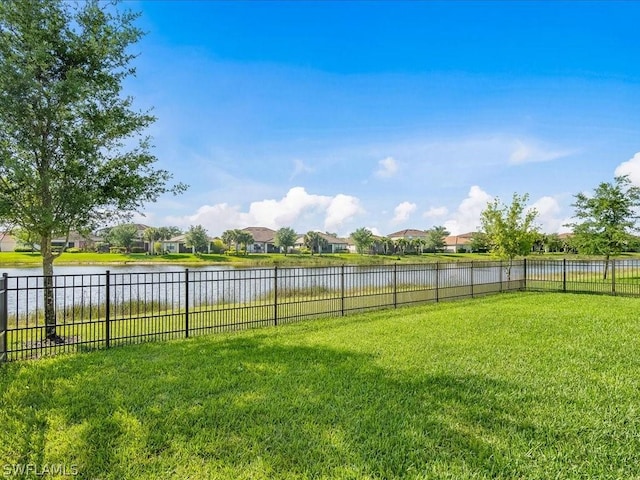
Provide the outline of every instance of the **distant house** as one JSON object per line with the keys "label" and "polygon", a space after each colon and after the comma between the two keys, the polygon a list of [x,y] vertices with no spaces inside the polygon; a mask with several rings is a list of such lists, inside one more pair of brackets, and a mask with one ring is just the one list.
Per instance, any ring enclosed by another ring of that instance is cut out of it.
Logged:
{"label": "distant house", "polygon": [[18,243],[15,237],[8,233],[0,233],[0,251],[14,251]]}
{"label": "distant house", "polygon": [[[70,248],[75,248],[83,250],[93,248],[96,243],[100,241],[100,237],[91,234],[83,235],[77,232],[70,232],[69,237],[57,237],[52,239],[51,244],[55,249]],[[9,233],[0,233],[0,251],[13,251],[19,247],[31,247],[31,245],[24,245],[15,237]],[[33,246],[37,249],[41,248],[40,247],[39,243],[34,243]]]}
{"label": "distant house", "polygon": [[392,240],[406,239],[411,240],[417,238],[427,239],[427,232],[423,230],[413,229],[406,229],[399,231],[390,234],[386,236]]}
{"label": "distant house", "polygon": [[471,245],[473,236],[476,232],[463,233],[465,234],[455,235],[449,236],[445,238],[445,245],[444,249],[446,252],[459,253],[471,252],[472,250]]}
{"label": "distant house", "polygon": [[[324,239],[328,243],[324,247],[320,253],[335,253],[349,251],[349,240],[340,238],[324,233],[320,232],[316,232],[320,237]],[[305,247],[304,240],[305,236],[303,235],[298,237],[294,246],[299,249]]]}
{"label": "distant house", "polygon": [[169,253],[191,253],[193,249],[186,247],[186,234],[182,234],[171,238],[167,240],[160,240],[162,251]]}
{"label": "distant house", "polygon": [[276,231],[265,227],[248,227],[241,230],[250,233],[254,239],[254,243],[247,246],[248,253],[277,253],[281,250],[275,244],[275,239]]}
{"label": "distant house", "polygon": [[84,235],[73,231],[69,233],[68,238],[62,237],[57,237],[52,240],[52,246],[59,248],[76,248],[82,250],[92,249],[96,244],[101,241],[101,237],[91,234]]}

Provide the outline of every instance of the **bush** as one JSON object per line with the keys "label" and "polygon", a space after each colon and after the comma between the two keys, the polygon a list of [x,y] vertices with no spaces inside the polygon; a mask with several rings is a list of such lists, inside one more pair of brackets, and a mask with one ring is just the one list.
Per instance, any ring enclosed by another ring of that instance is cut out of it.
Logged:
{"label": "bush", "polygon": [[141,247],[132,247],[131,249],[131,253],[146,253],[146,252],[145,248]]}
{"label": "bush", "polygon": [[226,246],[221,240],[217,239],[211,243],[211,246],[210,253],[217,254],[221,254],[225,252]]}
{"label": "bush", "polygon": [[34,251],[33,247],[16,247],[14,250],[14,252],[24,253],[27,252],[34,252]]}
{"label": "bush", "polygon": [[110,247],[108,243],[104,242],[98,242],[95,246],[95,251],[99,253],[106,253],[110,251]]}
{"label": "bush", "polygon": [[65,252],[70,253],[81,253],[83,250],[79,248],[76,247],[66,248]]}
{"label": "bush", "polygon": [[109,253],[115,253],[122,254],[126,253],[126,248],[124,247],[110,247],[109,249]]}

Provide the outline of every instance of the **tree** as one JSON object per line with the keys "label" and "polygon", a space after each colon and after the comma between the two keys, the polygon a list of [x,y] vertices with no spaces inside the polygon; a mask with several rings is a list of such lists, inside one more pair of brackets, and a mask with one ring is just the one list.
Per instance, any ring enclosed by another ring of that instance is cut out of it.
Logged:
{"label": "tree", "polygon": [[388,237],[382,237],[380,241],[384,254],[387,255],[393,253],[395,246],[393,240]]}
{"label": "tree", "polygon": [[147,112],[137,112],[132,107],[132,98],[121,95],[124,80],[135,74],[129,47],[140,39],[142,31],[133,24],[138,15],[130,12],[121,13],[102,1],[68,2],[60,0],[3,0],[0,4],[0,223],[21,227],[38,239],[42,255],[46,338],[58,342],[63,341],[56,333],[55,306],[53,284],[53,263],[56,255],[50,243],[55,236],[69,237],[69,231],[86,231],[140,209],[145,202],[155,201],[161,194],[171,191],[177,193],[184,189],[184,185],[166,186],[171,176],[167,171],[154,168],[155,158],[150,152],[150,142],[142,133],[156,119]]}
{"label": "tree", "polygon": [[406,238],[402,237],[397,239],[394,242],[396,250],[400,251],[402,255],[405,255],[407,247],[409,246],[410,242],[410,240]]}
{"label": "tree", "polygon": [[481,215],[481,222],[483,230],[487,237],[492,252],[500,257],[508,260],[507,275],[507,280],[510,280],[511,269],[513,260],[516,256],[525,256],[529,254],[537,237],[538,228],[534,223],[538,212],[534,209],[526,209],[526,203],[528,199],[528,193],[520,196],[514,192],[511,205],[504,205],[497,199],[487,205]]}
{"label": "tree", "polygon": [[106,237],[106,238],[109,243],[116,246],[125,248],[128,254],[129,253],[133,244],[136,240],[138,233],[136,226],[132,224],[124,224],[112,227]]}
{"label": "tree", "polygon": [[143,232],[143,239],[148,243],[149,247],[149,252],[153,253],[154,247],[154,243],[160,239],[161,234],[158,229],[152,227],[148,227]]}
{"label": "tree", "polygon": [[446,244],[445,239],[451,233],[443,226],[436,226],[431,229],[427,231],[426,245],[427,249],[434,252],[434,253],[445,248]]}
{"label": "tree", "polygon": [[601,182],[591,197],[581,193],[575,195],[575,202],[572,206],[576,209],[574,215],[578,221],[567,225],[573,229],[572,243],[576,246],[579,252],[589,254],[605,256],[604,277],[606,280],[610,256],[620,254],[628,244],[631,232],[638,230],[635,224],[637,217],[636,209],[640,206],[640,187],[633,186],[628,176],[617,176],[612,183]]}
{"label": "tree", "polygon": [[185,238],[185,245],[190,248],[192,248],[193,253],[202,253],[208,251],[209,243],[209,238],[206,230],[201,224],[196,226],[191,226],[187,232]]}
{"label": "tree", "polygon": [[356,229],[351,235],[351,239],[355,242],[357,252],[362,255],[369,249],[374,242],[373,233],[368,229],[363,227]]}
{"label": "tree", "polygon": [[490,250],[490,244],[489,240],[487,236],[484,232],[474,232],[471,236],[470,247],[472,252],[486,252]]}
{"label": "tree", "polygon": [[426,244],[426,240],[424,238],[420,237],[415,237],[409,241],[409,246],[413,249],[416,254],[421,255],[423,254],[423,251]]}
{"label": "tree", "polygon": [[159,237],[158,240],[169,240],[174,237],[182,234],[182,230],[178,227],[174,226],[170,226],[168,227],[160,227],[157,229]]}
{"label": "tree", "polygon": [[281,227],[276,233],[274,241],[276,246],[284,249],[284,253],[286,257],[289,248],[294,246],[297,239],[297,234],[292,228],[288,227]]}
{"label": "tree", "polygon": [[313,231],[309,231],[304,237],[304,243],[306,247],[310,249],[312,256],[316,251],[319,255],[321,253],[324,247],[328,244],[327,240],[323,237],[317,232]]}
{"label": "tree", "polygon": [[[228,248],[226,249],[230,250],[232,245],[235,244],[237,245],[236,239],[238,230],[227,230],[222,233],[221,240],[226,244]],[[236,254],[237,252],[237,247],[236,249]]]}
{"label": "tree", "polygon": [[242,230],[236,230],[236,245],[240,244],[244,246],[245,255],[248,255],[248,245],[254,243],[254,239],[253,235],[249,232]]}

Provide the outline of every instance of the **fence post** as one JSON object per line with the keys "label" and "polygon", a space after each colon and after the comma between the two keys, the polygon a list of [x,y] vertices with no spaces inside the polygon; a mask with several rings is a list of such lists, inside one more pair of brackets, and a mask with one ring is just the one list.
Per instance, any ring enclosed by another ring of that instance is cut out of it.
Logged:
{"label": "fence post", "polygon": [[105,330],[106,344],[106,348],[110,348],[110,339],[111,335],[110,330],[110,310],[111,304],[110,299],[111,295],[110,290],[110,271],[106,269],[105,290],[105,297],[106,295],[105,304]]}
{"label": "fence post", "polygon": [[563,260],[563,292],[566,292],[566,287],[567,269],[567,261],[565,257]]}
{"label": "fence post", "polygon": [[527,260],[525,257],[523,260],[523,289],[526,290],[527,288]]}
{"label": "fence post", "polygon": [[612,280],[612,295],[616,295],[616,290],[615,285],[616,281],[616,277],[615,272],[616,274],[615,263],[615,259],[611,260],[612,272],[611,270]]}
{"label": "fence post", "polygon": [[7,343],[8,313],[8,297],[7,293],[8,283],[8,274],[4,272],[0,280],[0,363],[7,362]]}
{"label": "fence post", "polygon": [[503,287],[503,268],[504,270],[503,260],[500,260],[499,271],[500,288],[500,292],[502,293],[504,288]]}
{"label": "fence post", "polygon": [[185,338],[189,338],[189,270],[187,267],[185,270]]}
{"label": "fence post", "polygon": [[397,263],[394,263],[393,277],[394,291],[393,298],[394,308],[397,308]]}
{"label": "fence post", "polygon": [[436,303],[439,302],[439,261],[436,262],[435,279],[435,299]]}
{"label": "fence post", "polygon": [[471,261],[470,275],[471,291],[471,297],[474,298],[474,261]]}
{"label": "fence post", "polygon": [[276,265],[274,268],[274,326],[278,326],[278,268]]}
{"label": "fence post", "polygon": [[345,264],[341,265],[341,315],[344,316],[345,314]]}

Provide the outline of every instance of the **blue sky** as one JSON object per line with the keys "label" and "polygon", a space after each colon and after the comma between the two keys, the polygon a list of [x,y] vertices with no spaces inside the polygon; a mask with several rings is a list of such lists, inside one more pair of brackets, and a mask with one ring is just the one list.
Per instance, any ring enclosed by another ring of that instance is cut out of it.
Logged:
{"label": "blue sky", "polygon": [[288,2],[128,1],[122,6],[142,12],[138,23],[148,34],[135,47],[137,76],[126,81],[126,93],[134,96],[138,109],[152,108],[159,119],[151,129],[159,166],[173,172],[175,180],[191,185],[185,194],[149,204],[138,221],[151,225],[203,225],[211,235],[246,226],[291,227],[302,233],[312,229],[347,235],[361,226],[383,235],[402,229],[444,225],[454,234],[476,230],[482,210],[494,196],[508,202],[514,192],[529,194],[543,231],[559,233],[572,214],[573,195],[626,172],[640,185],[640,34],[640,2]]}

